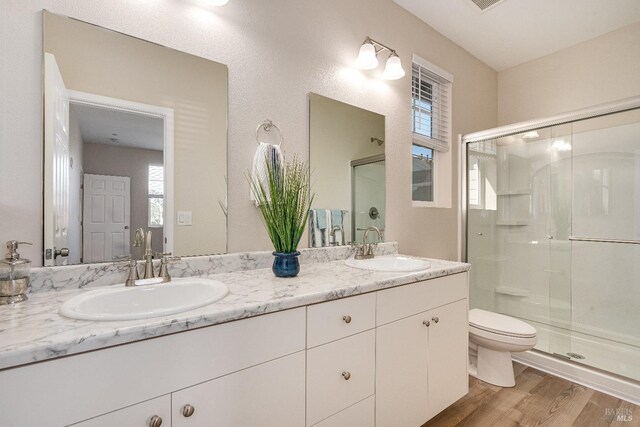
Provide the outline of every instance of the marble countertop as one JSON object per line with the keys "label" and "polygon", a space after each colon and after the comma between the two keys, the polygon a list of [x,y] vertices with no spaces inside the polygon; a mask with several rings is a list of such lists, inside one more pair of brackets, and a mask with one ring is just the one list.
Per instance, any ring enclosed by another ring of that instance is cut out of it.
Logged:
{"label": "marble countertop", "polygon": [[416,273],[388,273],[374,272],[348,267],[342,260],[302,265],[300,274],[294,278],[284,279],[274,277],[270,269],[260,269],[212,274],[201,276],[221,281],[229,286],[229,294],[221,300],[201,308],[168,316],[140,320],[95,322],[68,319],[58,314],[58,309],[64,301],[90,289],[74,289],[40,292],[32,294],[27,302],[13,306],[0,306],[0,370],[21,365],[174,333],[330,300],[467,271],[470,265],[462,263],[431,259],[431,269]]}

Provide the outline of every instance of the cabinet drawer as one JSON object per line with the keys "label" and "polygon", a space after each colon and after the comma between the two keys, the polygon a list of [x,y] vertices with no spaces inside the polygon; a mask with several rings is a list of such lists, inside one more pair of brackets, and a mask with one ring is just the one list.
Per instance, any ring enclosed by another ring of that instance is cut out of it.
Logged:
{"label": "cabinet drawer", "polygon": [[375,328],[375,303],[376,297],[375,292],[357,296],[309,306],[307,310],[307,348],[313,347],[370,329]]}
{"label": "cabinet drawer", "polygon": [[154,416],[160,417],[162,421],[162,426],[171,426],[171,400],[170,395],[166,395],[154,399],[131,406],[100,416],[73,425],[73,427],[111,427],[115,426],[122,427],[143,427],[148,426],[151,419]]}
{"label": "cabinet drawer", "polygon": [[375,358],[375,330],[365,332],[323,345],[314,348],[307,351],[307,425],[312,425],[374,394]]}
{"label": "cabinet drawer", "polygon": [[377,314],[376,325],[382,325],[462,299],[468,298],[468,272],[442,277],[377,292]]}
{"label": "cabinet drawer", "polygon": [[313,427],[374,427],[375,423],[374,418],[374,396],[370,396],[370,397],[314,425]]}

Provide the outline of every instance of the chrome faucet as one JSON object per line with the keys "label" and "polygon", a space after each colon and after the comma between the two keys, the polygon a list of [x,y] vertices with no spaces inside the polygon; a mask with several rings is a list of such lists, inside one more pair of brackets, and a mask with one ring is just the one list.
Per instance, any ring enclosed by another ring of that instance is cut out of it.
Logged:
{"label": "chrome faucet", "polygon": [[153,261],[152,238],[152,231],[147,231],[145,241],[145,249],[144,258],[145,262],[144,275],[144,279],[151,278],[155,277],[153,266]]}
{"label": "chrome faucet", "polygon": [[358,260],[374,258],[373,248],[378,244],[376,243],[368,243],[368,235],[370,231],[375,231],[377,234],[377,239],[379,243],[382,238],[380,230],[374,226],[369,226],[364,232],[362,245],[356,245],[356,253],[354,258]]}
{"label": "chrome faucet", "polygon": [[179,260],[180,262],[181,258],[177,256],[171,256],[171,253],[156,253],[156,257],[161,259],[160,267],[158,277],[161,278],[163,283],[167,283],[171,281],[171,277],[168,270],[168,264]]}
{"label": "chrome faucet", "polygon": [[129,287],[136,286],[136,281],[139,280],[139,276],[137,266],[137,261],[129,255],[124,257],[116,258],[119,260],[113,263],[115,265],[120,265],[126,263],[129,269],[127,275],[126,281],[125,282],[125,286]]}
{"label": "chrome faucet", "polygon": [[152,231],[147,231],[146,236],[143,227],[136,230],[133,247],[140,247],[144,246],[145,250],[142,257],[145,261],[144,274],[143,279],[154,278],[155,276],[153,269],[153,261],[152,238]]}

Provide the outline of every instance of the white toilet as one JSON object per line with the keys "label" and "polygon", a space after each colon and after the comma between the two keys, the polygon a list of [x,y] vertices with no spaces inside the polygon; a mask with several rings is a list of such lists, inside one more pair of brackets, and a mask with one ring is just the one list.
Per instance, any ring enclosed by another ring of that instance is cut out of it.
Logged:
{"label": "white toilet", "polygon": [[503,387],[512,387],[516,384],[511,357],[511,352],[520,352],[532,349],[536,343],[536,329],[523,321],[504,315],[479,309],[471,309],[469,313],[469,374],[485,382]]}

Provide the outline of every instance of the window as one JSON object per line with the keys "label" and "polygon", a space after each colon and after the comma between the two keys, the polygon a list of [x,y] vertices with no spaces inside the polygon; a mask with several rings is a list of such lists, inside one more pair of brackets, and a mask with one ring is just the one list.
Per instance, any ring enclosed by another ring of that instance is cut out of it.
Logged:
{"label": "window", "polygon": [[417,201],[433,201],[433,195],[434,191],[433,186],[433,149],[421,146],[413,143],[412,152],[413,171],[412,176],[412,200]]}
{"label": "window", "polygon": [[148,227],[163,227],[164,180],[164,169],[163,165],[149,165],[148,178]]}
{"label": "window", "polygon": [[[452,76],[434,65],[414,55],[412,67],[412,130],[413,134],[412,157],[412,187],[413,201],[420,202],[436,202],[438,174],[436,166],[443,157],[438,153],[448,153],[450,144],[450,97]],[[452,171],[450,167],[443,169],[443,173]],[[445,157],[450,161],[450,154]],[[450,182],[449,177],[444,180]]]}

